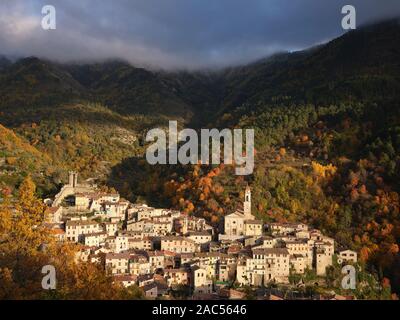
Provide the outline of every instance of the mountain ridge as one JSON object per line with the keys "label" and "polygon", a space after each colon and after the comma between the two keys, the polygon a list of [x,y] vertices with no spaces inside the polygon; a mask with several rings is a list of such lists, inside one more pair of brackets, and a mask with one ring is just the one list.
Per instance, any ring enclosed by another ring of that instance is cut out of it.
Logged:
{"label": "mountain ridge", "polygon": [[216,71],[203,71],[193,72],[181,71],[171,72],[147,70],[133,66],[119,60],[88,64],[59,64],[33,57],[21,59],[13,63],[5,58],[0,61],[0,93],[2,97],[0,108],[5,105],[20,106],[29,103],[33,105],[57,104],[75,101],[99,102],[115,111],[124,114],[164,115],[170,117],[178,117],[188,123],[193,123],[198,126],[213,122],[224,113],[247,103],[255,103],[260,100],[269,101],[287,96],[299,102],[326,103],[335,103],[341,99],[347,99],[353,94],[357,100],[364,94],[372,94],[373,90],[367,90],[360,94],[356,77],[375,76],[368,81],[372,89],[375,83],[391,82],[391,91],[385,91],[384,95],[395,95],[400,88],[399,83],[400,66],[395,58],[399,55],[400,31],[399,19],[395,19],[373,25],[369,25],[347,33],[325,44],[292,53],[279,53],[270,57],[245,65]]}
{"label": "mountain ridge", "polygon": [[[99,177],[101,182],[114,187],[128,200],[173,207],[189,214],[203,216],[217,227],[225,215],[235,209],[243,186],[249,183],[253,191],[253,211],[256,217],[265,221],[307,222],[329,235],[334,235],[337,242],[360,252],[360,259],[369,265],[383,281],[383,275],[393,280],[393,288],[400,292],[399,256],[400,168],[400,24],[394,20],[352,31],[328,43],[305,51],[279,54],[251,65],[215,72],[157,72],[134,67],[122,62],[82,65],[66,65],[30,58],[11,63],[5,61],[0,73],[0,122],[24,141],[50,157],[55,169],[38,179],[57,182],[70,168],[79,171],[82,177]],[[196,127],[254,128],[256,138],[256,164],[254,173],[247,177],[236,177],[229,166],[149,166],[144,157],[146,132],[151,128],[167,126],[168,120],[179,120],[180,125]],[[30,173],[30,168],[13,167],[12,159],[6,170],[14,169],[21,177]],[[35,152],[27,152],[28,163],[35,163]],[[52,194],[51,186],[44,186],[45,194]],[[18,185],[17,179],[6,183]]]}

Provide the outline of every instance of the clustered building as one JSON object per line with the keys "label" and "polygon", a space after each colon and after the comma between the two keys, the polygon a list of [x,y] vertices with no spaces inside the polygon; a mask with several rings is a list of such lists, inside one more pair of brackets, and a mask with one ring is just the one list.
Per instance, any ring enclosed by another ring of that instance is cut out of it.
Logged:
{"label": "clustered building", "polygon": [[[224,217],[224,232],[217,235],[213,227],[207,223],[205,219],[186,215],[176,210],[152,208],[146,205],[132,204],[115,193],[97,192],[96,188],[78,184],[76,173],[71,173],[68,185],[64,186],[51,205],[48,224],[58,241],[79,242],[82,246],[78,259],[102,264],[106,272],[114,277],[115,281],[125,286],[138,285],[148,297],[155,297],[166,294],[176,286],[185,286],[195,295],[209,295],[235,281],[239,286],[262,286],[272,283],[288,283],[290,274],[302,274],[309,270],[315,270],[317,275],[325,275],[327,267],[333,264],[333,256],[335,252],[335,240],[302,223],[274,223],[266,224],[254,217],[251,212],[251,189],[246,187],[243,208]],[[338,262],[357,262],[357,253],[349,250],[338,252]],[[73,203],[68,206],[61,206],[66,197],[73,197]]]}

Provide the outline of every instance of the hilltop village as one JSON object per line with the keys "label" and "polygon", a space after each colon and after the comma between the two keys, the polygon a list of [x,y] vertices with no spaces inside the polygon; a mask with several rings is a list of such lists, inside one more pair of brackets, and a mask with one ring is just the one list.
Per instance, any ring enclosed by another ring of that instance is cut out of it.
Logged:
{"label": "hilltop village", "polygon": [[241,288],[250,287],[261,288],[269,284],[288,284],[291,274],[301,275],[312,269],[318,276],[325,276],[327,267],[332,265],[334,253],[339,263],[357,263],[357,253],[349,250],[335,251],[335,240],[302,223],[274,223],[266,224],[254,217],[251,211],[251,189],[246,187],[243,208],[225,216],[223,233],[216,234],[215,229],[202,218],[186,215],[176,210],[155,208],[142,204],[133,204],[123,198],[117,193],[102,192],[94,185],[78,183],[78,173],[70,172],[69,181],[53,199],[47,199],[46,204],[50,207],[47,225],[60,243],[66,241],[81,244],[81,249],[76,259],[101,264],[106,272],[113,277],[114,281],[126,286],[137,285],[143,290],[145,296],[151,298],[168,297],[173,289],[185,291],[187,295],[196,298],[244,298],[245,294]]}

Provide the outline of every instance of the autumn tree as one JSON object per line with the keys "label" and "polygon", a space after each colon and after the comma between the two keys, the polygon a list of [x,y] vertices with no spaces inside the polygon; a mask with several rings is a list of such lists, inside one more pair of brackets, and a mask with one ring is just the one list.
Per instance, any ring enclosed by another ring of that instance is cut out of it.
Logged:
{"label": "autumn tree", "polygon": [[18,191],[18,199],[15,203],[11,202],[10,195],[4,195],[5,200],[0,207],[0,252],[2,252],[0,260],[0,277],[4,279],[6,285],[0,288],[0,295],[4,298],[10,298],[22,296],[26,298],[36,294],[40,287],[40,281],[39,281],[41,266],[46,264],[48,260],[44,252],[43,247],[51,245],[52,240],[49,234],[45,229],[43,224],[45,220],[46,207],[40,200],[35,197],[35,185],[29,175],[21,184]]}
{"label": "autumn tree", "polygon": [[[10,193],[3,190],[2,195],[3,200],[0,205],[0,299],[133,299],[142,297],[138,290],[132,289],[128,290],[121,286],[114,284],[111,277],[105,274],[102,264],[78,261],[79,246],[72,244],[59,244],[54,241],[49,231],[45,226],[46,211],[47,207],[35,195],[35,185],[29,175],[20,185],[17,199],[12,199]],[[55,290],[43,290],[41,283],[43,276],[41,270],[44,265],[53,265],[56,270],[57,285]]]}

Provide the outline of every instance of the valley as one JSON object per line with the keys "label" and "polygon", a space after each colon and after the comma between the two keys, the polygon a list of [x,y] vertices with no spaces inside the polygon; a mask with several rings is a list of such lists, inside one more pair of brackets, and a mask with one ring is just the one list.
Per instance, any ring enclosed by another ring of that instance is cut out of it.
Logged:
{"label": "valley", "polygon": [[[372,274],[395,292],[400,291],[399,256],[400,224],[399,216],[400,140],[400,26],[397,19],[352,31],[328,43],[302,52],[282,53],[249,65],[208,72],[165,71],[145,70],[121,61],[111,61],[102,63],[65,65],[32,57],[11,62],[5,58],[0,58],[0,187],[15,195],[21,182],[29,174],[37,185],[40,198],[54,196],[70,170],[78,171],[83,178],[95,177],[99,185],[113,187],[130,201],[177,209],[187,215],[205,218],[218,232],[225,216],[233,211],[243,197],[244,185],[249,184],[253,189],[253,215],[265,222],[289,223],[300,221],[314,226],[329,236],[335,236],[338,245],[359,252],[360,260]],[[203,166],[199,165],[149,165],[144,157],[146,148],[145,135],[151,128],[167,128],[169,120],[177,120],[180,127],[205,128],[250,128],[255,130],[255,169],[253,175],[246,177],[236,176],[232,165]]]}

